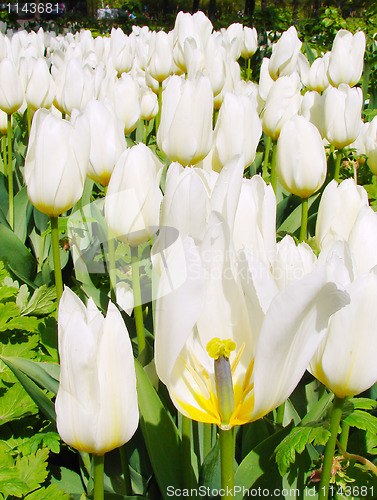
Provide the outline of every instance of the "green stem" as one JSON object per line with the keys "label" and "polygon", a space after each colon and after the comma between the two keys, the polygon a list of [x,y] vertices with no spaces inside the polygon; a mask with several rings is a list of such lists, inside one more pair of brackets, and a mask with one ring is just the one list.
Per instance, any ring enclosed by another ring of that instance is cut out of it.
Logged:
{"label": "green stem", "polygon": [[115,256],[115,245],[114,238],[111,232],[110,228],[108,228],[108,259],[109,265],[110,289],[110,295],[111,299],[115,304],[116,300],[116,292],[115,294],[116,286],[116,279]]}
{"label": "green stem", "polygon": [[93,500],[104,500],[104,455],[93,455],[93,467],[94,489],[94,495]]}
{"label": "green stem", "polygon": [[353,454],[348,453],[342,446],[340,442],[338,442],[339,449],[345,459],[359,461],[357,462],[361,463],[367,467],[372,471],[375,476],[377,476],[377,468],[374,464],[364,457],[359,455]]}
{"label": "green stem", "polygon": [[350,426],[344,422],[342,424],[342,429],[341,434],[339,439],[339,443],[343,450],[346,451],[347,447],[349,434]]}
{"label": "green stem", "polygon": [[302,242],[306,239],[307,235],[307,231],[308,211],[308,199],[306,198],[302,198],[301,201],[301,221],[300,236],[300,240],[298,241]]}
{"label": "green stem", "polygon": [[324,457],[319,488],[319,493],[318,500],[328,500],[329,484],[331,476],[334,455],[338,432],[342,414],[342,411],[345,399],[335,396],[334,399],[330,419],[330,432],[331,434],[325,448]]}
{"label": "green stem", "polygon": [[144,132],[144,144],[147,145],[148,136],[149,122],[147,120],[143,120]]}
{"label": "green stem", "polygon": [[266,180],[268,173],[268,167],[269,155],[271,147],[271,137],[269,136],[264,136],[268,138],[267,139],[265,142],[265,148],[263,164],[263,169],[262,176],[264,180]]}
{"label": "green stem", "polygon": [[219,112],[219,109],[215,108],[214,107],[213,114],[213,128],[214,130],[216,125]]}
{"label": "green stem", "polygon": [[132,280],[133,285],[134,305],[134,314],[136,326],[139,354],[144,350],[146,344],[145,337],[143,321],[142,310],[141,289],[140,285],[139,266],[138,250],[138,246],[131,247]]}
{"label": "green stem", "polygon": [[192,472],[191,459],[191,425],[192,423],[190,418],[182,416],[182,445],[183,461],[184,487],[190,490],[192,486],[192,477],[191,470]]}
{"label": "green stem", "polygon": [[235,453],[235,445],[234,434],[233,429],[227,430],[219,429],[220,451],[221,473],[221,486],[225,491],[223,498],[229,499],[233,498],[234,479],[233,462],[234,457]]}
{"label": "green stem", "polygon": [[340,149],[338,151],[337,149],[336,160],[335,168],[334,179],[335,181],[339,182],[340,172],[340,168],[341,162],[343,155],[343,151],[344,150]]}
{"label": "green stem", "polygon": [[126,447],[126,445],[122,445],[119,449],[122,467],[125,488],[125,492],[126,496],[131,496],[132,494],[132,487],[130,473],[128,462],[128,457]]}
{"label": "green stem", "polygon": [[3,145],[3,158],[4,172],[5,178],[7,175],[7,142],[5,134],[2,139]]}
{"label": "green stem", "polygon": [[251,65],[251,60],[250,56],[247,60],[247,81],[250,81]]}
{"label": "green stem", "polygon": [[28,133],[28,137],[30,137],[31,124],[32,118],[32,112],[29,106],[27,109],[27,117]]}
{"label": "green stem", "polygon": [[284,416],[285,410],[285,403],[282,403],[277,409],[276,419],[276,423],[279,425],[283,425]]}
{"label": "green stem", "polygon": [[63,286],[61,268],[60,258],[59,237],[58,221],[58,217],[50,217],[51,225],[51,239],[53,255],[54,271],[56,289],[58,305],[63,292]]}
{"label": "green stem", "polygon": [[159,82],[158,95],[158,112],[156,118],[156,136],[157,134],[161,119],[162,98],[162,82]]}
{"label": "green stem", "polygon": [[14,224],[14,217],[13,194],[13,182],[12,159],[12,133],[11,116],[9,113],[7,116],[7,130],[8,152],[8,184],[9,206],[9,224],[13,230]]}
{"label": "green stem", "polygon": [[275,194],[276,194],[277,182],[276,162],[277,144],[275,140],[272,144],[272,152],[271,171],[271,178],[270,176],[272,186]]}

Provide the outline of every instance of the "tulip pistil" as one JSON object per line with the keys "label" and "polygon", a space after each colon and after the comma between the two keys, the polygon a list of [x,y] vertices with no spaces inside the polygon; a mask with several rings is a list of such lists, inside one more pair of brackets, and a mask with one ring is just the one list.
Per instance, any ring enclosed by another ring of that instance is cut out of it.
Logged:
{"label": "tulip pistil", "polygon": [[214,358],[214,366],[216,386],[219,411],[221,418],[220,429],[227,430],[231,428],[230,421],[232,415],[234,411],[234,394],[231,367],[229,360],[230,353],[236,349],[236,343],[229,339],[225,340],[221,340],[218,338],[213,338],[207,345],[207,351],[210,357]]}

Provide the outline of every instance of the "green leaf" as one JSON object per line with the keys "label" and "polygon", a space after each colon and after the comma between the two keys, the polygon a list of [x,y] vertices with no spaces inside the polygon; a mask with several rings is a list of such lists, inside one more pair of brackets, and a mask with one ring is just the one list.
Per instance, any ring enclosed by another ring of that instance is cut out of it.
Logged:
{"label": "green leaf", "polygon": [[46,285],[43,285],[36,290],[35,290],[31,298],[24,309],[20,310],[22,315],[32,314],[37,315],[43,315],[48,314],[54,311],[56,307],[56,288],[54,287],[47,288]]}
{"label": "green leaf", "polygon": [[377,417],[374,416],[364,411],[360,410],[355,410],[350,414],[343,419],[343,422],[351,426],[377,434]]}
{"label": "green leaf", "polygon": [[211,490],[220,488],[221,482],[221,473],[220,454],[220,450],[219,439],[217,439],[215,444],[207,455],[203,463],[200,471],[199,480],[199,484]]}
{"label": "green leaf", "polygon": [[30,491],[35,489],[39,487],[41,483],[43,483],[46,478],[48,474],[47,467],[47,461],[49,454],[49,450],[45,448],[43,449],[39,449],[36,454],[32,454],[28,456],[24,456],[18,459],[16,463],[16,469],[18,473],[19,477],[28,487]]}
{"label": "green leaf", "polygon": [[58,454],[60,451],[60,445],[61,441],[58,433],[54,431],[48,432],[39,432],[33,435],[29,438],[25,438],[22,443],[17,446],[18,450],[24,455],[29,455],[33,453],[36,453],[39,448],[46,448],[54,453]]}
{"label": "green leaf", "polygon": [[37,332],[40,321],[34,317],[20,317],[20,311],[18,306],[13,302],[7,302],[5,303],[0,303],[0,331],[15,330],[23,330],[29,332]]}
{"label": "green leaf", "polygon": [[[22,385],[25,390],[37,405],[40,409],[51,422],[55,422],[56,418],[55,410],[54,405],[51,401],[42,390],[38,387],[36,383],[12,363],[9,359],[4,357],[0,357],[0,358],[12,371]],[[0,400],[1,403],[1,397]]]}
{"label": "green leaf", "polygon": [[286,473],[290,465],[295,462],[296,453],[302,453],[307,445],[310,443],[314,443],[314,445],[325,445],[327,442],[331,434],[326,425],[326,422],[313,422],[295,427],[281,442],[276,448],[276,459],[281,476]]}
{"label": "green leaf", "polygon": [[29,200],[27,193],[27,187],[25,186],[18,192],[14,198],[14,232],[18,237],[20,241],[24,243],[26,239],[27,233],[27,228],[32,212],[32,206]]}
{"label": "green leaf", "polygon": [[135,365],[137,381],[137,388],[140,413],[140,423],[150,459],[163,499],[169,498],[166,487],[171,486],[177,489],[181,487],[182,468],[181,441],[177,428],[162,403],[144,370],[139,362],[135,360]]}
{"label": "green leaf", "polygon": [[55,378],[51,376],[46,369],[49,363],[44,363],[36,362],[32,360],[23,358],[13,357],[7,357],[6,360],[8,361],[2,360],[9,366],[9,362],[15,368],[24,374],[35,382],[41,387],[50,391],[57,395],[59,383]]}
{"label": "green leaf", "polygon": [[365,410],[371,410],[377,407],[377,401],[373,399],[367,398],[353,398],[351,399],[346,401],[344,405],[343,411],[343,415],[349,415],[347,414],[354,412],[352,411],[356,409]]}
{"label": "green leaf", "polygon": [[36,263],[35,259],[22,242],[10,228],[5,225],[0,223],[0,259],[1,259],[8,263],[28,279],[32,279],[35,271]]}
{"label": "green leaf", "polygon": [[37,409],[35,405],[25,392],[20,384],[15,384],[6,390],[2,388],[3,393],[0,391],[0,426],[11,421],[36,413]]}
{"label": "green leaf", "polygon": [[312,65],[315,59],[315,56],[313,52],[307,42],[308,41],[304,41],[305,51],[310,64],[311,65]]}
{"label": "green leaf", "polygon": [[50,499],[59,500],[70,500],[71,496],[58,488],[58,486],[54,484],[55,485],[49,485],[47,488],[43,487],[31,493],[25,497],[25,500],[52,500]]}
{"label": "green leaf", "polygon": [[235,494],[235,499],[240,500],[243,498],[242,493],[243,489],[249,489],[256,486],[257,481],[267,488],[272,487],[277,487],[281,484],[281,480],[275,460],[274,451],[278,445],[285,438],[292,428],[292,424],[280,430],[263,441],[254,448],[244,459],[239,466],[235,474],[234,485],[242,489]]}

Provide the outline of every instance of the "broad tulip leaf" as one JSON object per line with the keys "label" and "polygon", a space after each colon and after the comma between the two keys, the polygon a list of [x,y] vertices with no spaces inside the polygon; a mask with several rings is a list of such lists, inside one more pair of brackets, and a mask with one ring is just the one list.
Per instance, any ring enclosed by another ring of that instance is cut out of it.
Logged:
{"label": "broad tulip leaf", "polygon": [[0,224],[0,259],[10,264],[10,266],[18,271],[20,275],[25,276],[26,279],[31,279],[34,273],[36,262],[33,256],[12,230],[4,224]]}
{"label": "broad tulip leaf", "polygon": [[201,468],[199,478],[199,484],[210,488],[211,489],[218,488],[221,483],[220,453],[219,439],[218,438],[215,444],[210,451],[206,457]]}
{"label": "broad tulip leaf", "polygon": [[140,412],[140,423],[152,466],[163,498],[168,499],[169,497],[167,488],[170,486],[176,489],[182,487],[182,472],[181,440],[176,427],[162,403],[143,368],[139,362],[135,360],[135,365],[137,381],[138,400]]}
{"label": "broad tulip leaf", "polygon": [[304,41],[305,50],[308,60],[311,66],[314,61],[315,59],[315,56],[308,43],[306,42],[308,41]]}
{"label": "broad tulip leaf", "polygon": [[25,242],[27,234],[27,228],[32,212],[32,206],[30,202],[27,194],[27,190],[26,185],[18,192],[14,198],[14,232],[23,243]]}
{"label": "broad tulip leaf", "polygon": [[242,500],[243,496],[242,491],[255,487],[257,480],[265,488],[279,488],[281,485],[281,478],[275,460],[274,451],[278,444],[288,435],[292,428],[292,424],[280,430],[266,439],[251,451],[240,464],[235,474],[234,483],[241,491],[236,489],[235,500]]}
{"label": "broad tulip leaf", "polygon": [[[293,234],[300,228],[301,224],[301,204],[296,207],[293,211],[282,223],[278,229],[279,232]],[[308,210],[310,208],[321,193],[321,192],[309,197],[308,204]]]}
{"label": "broad tulip leaf", "polygon": [[14,357],[1,358],[6,364],[11,363],[14,368],[16,368],[43,388],[48,390],[56,394],[58,389],[59,384],[58,380],[49,373],[45,367],[51,363],[44,363],[36,362],[32,360],[23,358]]}
{"label": "broad tulip leaf", "polygon": [[3,357],[0,357],[1,360],[11,369],[13,373],[17,378],[25,390],[37,405],[40,409],[51,422],[55,423],[56,417],[54,405],[52,402],[38,386],[31,378],[22,371],[7,358]]}

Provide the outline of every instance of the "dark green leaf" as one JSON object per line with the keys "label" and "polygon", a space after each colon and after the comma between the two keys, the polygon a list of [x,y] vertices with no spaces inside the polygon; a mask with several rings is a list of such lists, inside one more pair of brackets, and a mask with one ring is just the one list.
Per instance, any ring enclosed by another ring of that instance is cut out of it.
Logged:
{"label": "dark green leaf", "polygon": [[135,361],[135,365],[137,380],[138,399],[140,412],[140,423],[150,459],[163,499],[169,498],[167,490],[168,485],[174,488],[181,488],[182,469],[181,440],[176,427],[170,416],[162,404],[146,373],[138,361]]}
{"label": "dark green leaf", "polygon": [[55,410],[54,405],[51,401],[45,394],[37,385],[33,380],[26,375],[10,361],[4,357],[0,357],[0,358],[12,371],[22,385],[25,390],[37,405],[40,409],[51,422],[55,422],[56,418]]}
{"label": "dark green leaf", "polygon": [[241,488],[240,492],[236,493],[235,499],[240,500],[243,498],[242,493],[243,489],[249,489],[256,486],[256,483],[263,484],[266,488],[275,487],[281,483],[281,478],[275,461],[274,450],[282,441],[292,428],[292,423],[290,425],[280,430],[263,441],[250,452],[241,463],[236,471],[234,480],[235,486]]}
{"label": "dark green leaf", "polygon": [[55,394],[57,393],[59,384],[57,380],[53,377],[48,372],[46,368],[50,363],[42,363],[33,361],[29,359],[12,357],[7,357],[6,360],[4,358],[0,358],[9,365],[8,363],[11,363],[13,367],[20,371],[39,385],[39,386],[52,392]]}
{"label": "dark green leaf", "polygon": [[32,279],[36,266],[36,262],[34,258],[22,242],[10,228],[0,223],[0,259],[1,259],[10,264],[11,267],[16,269],[24,276],[28,279]]}

